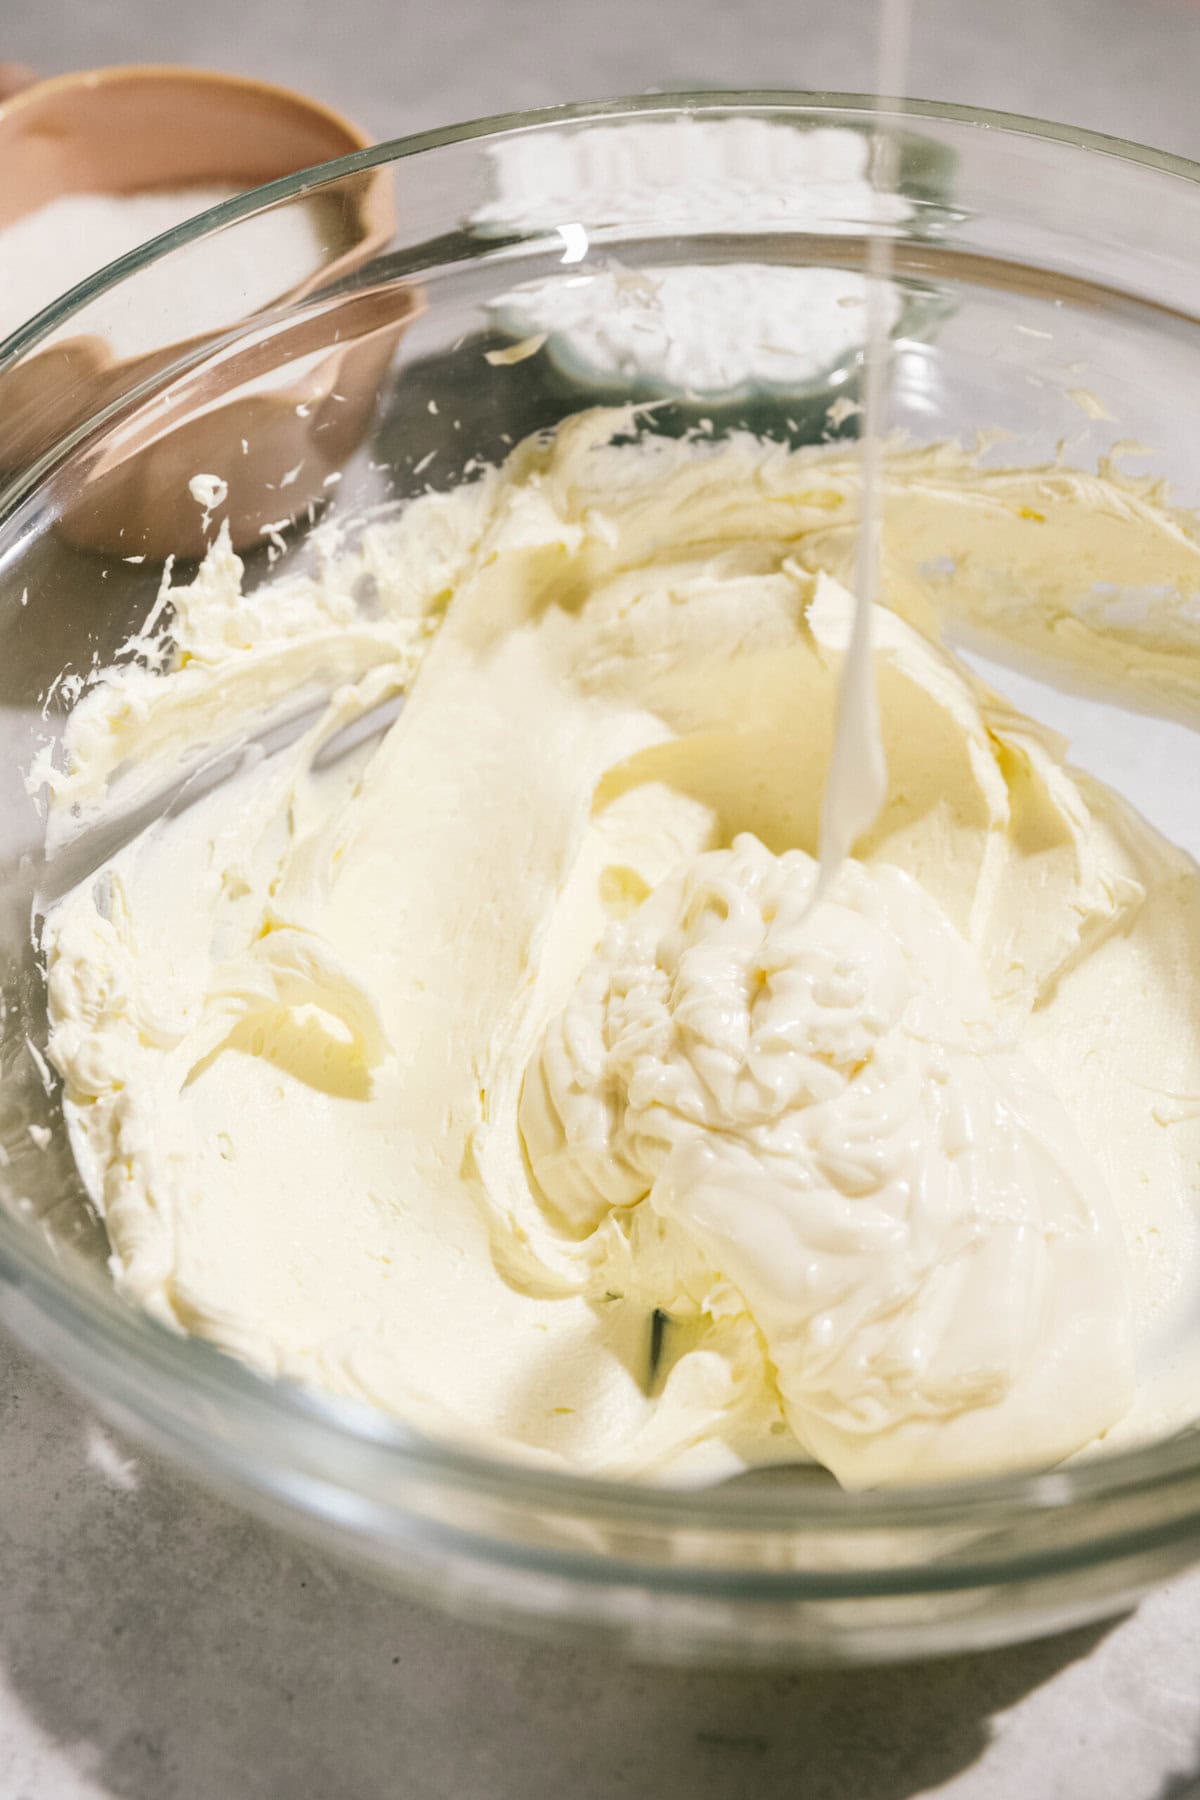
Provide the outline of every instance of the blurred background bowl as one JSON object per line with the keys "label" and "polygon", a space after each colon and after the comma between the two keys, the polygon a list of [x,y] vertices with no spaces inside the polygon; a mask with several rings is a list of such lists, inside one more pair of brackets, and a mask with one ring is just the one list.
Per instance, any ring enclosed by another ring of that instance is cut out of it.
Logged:
{"label": "blurred background bowl", "polygon": [[[204,70],[132,66],[78,72],[24,87],[0,107],[0,230],[69,194],[126,196],[193,189],[248,190],[365,147],[369,140],[356,126],[316,100],[264,83]],[[245,439],[250,448],[226,477],[234,489],[228,515],[236,543],[253,542],[263,518],[289,517],[322,496],[321,482],[346,454],[366,420],[342,401],[335,424],[323,409],[339,386],[348,356],[363,365],[344,385],[356,393],[367,392],[391,353],[392,331],[408,315],[377,303],[344,326],[336,354],[310,321],[311,359],[286,387],[259,382],[226,390],[216,405],[183,421],[165,403],[163,418],[95,471],[87,503],[61,523],[80,544],[158,557],[201,549],[200,513],[186,502],[186,480]],[[271,244],[261,228],[254,242],[237,243],[232,232],[211,264],[200,246],[177,254],[166,281],[125,291],[106,285],[0,380],[0,469],[15,470],[34,461],[69,430],[215,334],[177,331],[179,318],[195,319],[197,308],[180,305],[180,285],[211,295],[215,326],[300,297],[364,263],[388,241],[392,226],[388,182],[376,174],[342,185],[334,203],[296,191],[287,224],[310,227],[311,265],[298,279],[273,287]],[[282,475],[304,465],[284,499],[267,503]],[[174,507],[163,498],[177,488],[184,498]],[[297,231],[288,233],[294,260]],[[120,351],[108,339],[119,331]]]}

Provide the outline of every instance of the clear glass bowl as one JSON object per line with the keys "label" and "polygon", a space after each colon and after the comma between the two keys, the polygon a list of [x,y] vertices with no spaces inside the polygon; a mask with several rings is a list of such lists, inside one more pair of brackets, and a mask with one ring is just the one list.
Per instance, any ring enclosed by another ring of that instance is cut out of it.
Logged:
{"label": "clear glass bowl", "polygon": [[[70,707],[70,674],[107,662],[149,610],[167,548],[194,555],[197,508],[179,495],[186,476],[218,464],[253,582],[302,553],[305,530],[336,490],[341,508],[452,483],[469,464],[597,399],[671,392],[670,381],[634,365],[599,370],[561,337],[531,355],[509,295],[518,284],[657,268],[757,263],[805,269],[861,270],[868,227],[818,157],[771,207],[734,126],[755,119],[798,130],[867,131],[870,104],[852,97],[706,94],[619,102],[472,124],[363,151],[228,203],[115,264],[22,329],[0,354],[0,726],[0,898],[5,1010],[0,1056],[0,1319],[78,1385],[113,1422],[160,1445],[210,1481],[455,1609],[557,1630],[604,1633],[640,1655],[703,1660],[864,1660],[915,1655],[1033,1635],[1116,1610],[1200,1554],[1200,1437],[1190,1435],[1030,1477],[882,1494],[844,1494],[823,1480],[774,1473],[687,1493],[537,1472],[425,1439],[392,1419],[265,1380],[204,1343],[175,1336],[115,1299],[104,1266],[104,1243],[67,1149],[56,1084],[40,1057],[46,1018],[30,922],[35,892],[62,890],[114,847],[91,832],[50,862],[22,772]],[[1142,439],[1185,505],[1200,502],[1200,438],[1180,397],[1200,391],[1200,167],[1080,132],[948,107],[913,105],[901,121],[903,216],[893,222],[899,302],[892,422],[919,442],[1001,428],[1005,462],[1045,461],[1065,439],[1069,462],[1088,468],[1119,439]],[[587,203],[580,192],[500,193],[497,157],[557,167],[547,135],[609,132],[683,119],[715,125],[704,181]],[[677,431],[705,416],[800,440],[819,435],[831,397],[856,390],[858,355],[843,338],[774,385],[733,377],[653,413],[654,429]],[[1114,735],[1095,714],[1090,736],[1117,746],[1103,770],[1154,809],[1169,726],[1147,718]],[[267,305],[280,215],[303,207],[320,249],[312,273]],[[227,310],[203,333],[183,300],[208,281]],[[124,347],[118,360],[97,344],[116,324]],[[230,325],[229,296],[258,310]]]}

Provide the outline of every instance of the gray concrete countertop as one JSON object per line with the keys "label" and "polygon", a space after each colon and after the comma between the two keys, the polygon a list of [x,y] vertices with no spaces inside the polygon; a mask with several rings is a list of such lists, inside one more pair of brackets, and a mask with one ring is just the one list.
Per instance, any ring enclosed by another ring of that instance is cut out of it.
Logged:
{"label": "gray concrete countertop", "polygon": [[1183,1800],[1200,1796],[1200,1574],[1159,1592],[1127,1619],[1006,1651],[880,1671],[731,1674],[626,1666],[597,1651],[546,1645],[442,1616],[378,1590],[333,1561],[250,1519],[104,1431],[47,1373],[0,1339],[0,1794],[7,1800],[607,1800],[628,1794],[670,1800],[912,1800]]}
{"label": "gray concrete countertop", "polygon": [[[879,1672],[747,1676],[630,1668],[588,1651],[549,1647],[449,1620],[398,1599],[222,1504],[164,1465],[112,1440],[44,1369],[0,1339],[0,1798],[12,1800],[563,1800],[647,1793],[659,1800],[802,1796],[807,1800],[1014,1800],[1177,1800],[1200,1795],[1200,1573],[1171,1586],[1116,1624],[1005,1652]],[[125,61],[185,62],[231,68],[320,94],[384,137],[486,113],[665,85],[788,86],[857,90],[872,86],[876,0],[558,0],[336,0],[297,0],[288,9],[223,0],[185,7],[148,0],[77,0],[73,6],[0,7],[0,56],[50,71]],[[1200,6],[1193,0],[916,0],[912,94],[1056,118],[1200,157]]]}

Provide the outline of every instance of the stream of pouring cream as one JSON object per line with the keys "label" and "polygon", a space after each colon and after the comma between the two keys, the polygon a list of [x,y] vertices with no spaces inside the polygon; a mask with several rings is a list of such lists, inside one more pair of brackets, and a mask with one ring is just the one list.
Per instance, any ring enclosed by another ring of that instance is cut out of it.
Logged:
{"label": "stream of pouring cream", "polygon": [[[864,414],[862,448],[862,503],[856,554],[856,604],[850,641],[839,687],[834,738],[820,821],[819,873],[811,904],[823,898],[837,870],[879,816],[887,797],[887,772],[871,643],[871,621],[879,580],[883,480],[882,451],[890,383],[891,342],[888,298],[893,291],[894,249],[889,229],[880,221],[866,228],[866,335],[864,351]],[[903,105],[911,30],[911,0],[881,0],[874,125],[869,172],[874,191],[886,195],[895,191],[898,159],[894,122],[886,115]]]}

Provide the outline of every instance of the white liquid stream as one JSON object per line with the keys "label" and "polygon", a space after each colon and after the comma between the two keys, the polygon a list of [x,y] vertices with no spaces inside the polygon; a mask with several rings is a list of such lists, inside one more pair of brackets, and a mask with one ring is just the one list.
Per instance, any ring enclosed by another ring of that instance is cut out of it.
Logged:
{"label": "white liquid stream", "polygon": [[[862,506],[857,552],[857,605],[839,690],[835,734],[823,803],[820,833],[820,872],[813,903],[825,895],[835,872],[874,823],[887,797],[887,776],[874,668],[871,656],[871,613],[878,591],[883,488],[882,447],[887,421],[891,351],[889,307],[895,258],[893,237],[878,221],[866,238],[866,324],[862,458]],[[876,103],[877,115],[870,162],[870,177],[877,193],[889,194],[895,190],[898,160],[894,123],[886,115],[899,109],[906,84],[911,23],[911,0],[882,0]]]}

